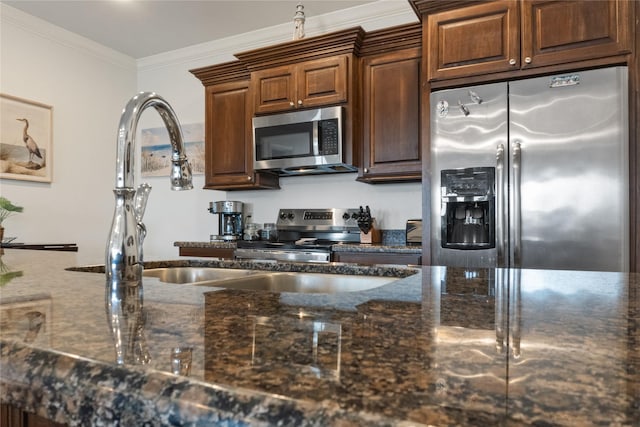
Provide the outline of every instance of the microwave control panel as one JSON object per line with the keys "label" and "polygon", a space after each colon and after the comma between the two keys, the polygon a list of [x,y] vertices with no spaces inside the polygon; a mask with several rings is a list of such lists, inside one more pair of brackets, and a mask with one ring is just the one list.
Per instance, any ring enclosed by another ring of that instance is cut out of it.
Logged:
{"label": "microwave control panel", "polygon": [[319,155],[326,155],[339,154],[339,136],[338,119],[327,119],[325,120],[320,120],[318,123]]}

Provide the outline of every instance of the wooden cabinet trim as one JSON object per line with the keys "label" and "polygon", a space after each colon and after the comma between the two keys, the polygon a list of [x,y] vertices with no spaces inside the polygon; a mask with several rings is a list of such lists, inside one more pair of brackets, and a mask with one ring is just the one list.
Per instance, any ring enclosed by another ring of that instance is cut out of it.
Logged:
{"label": "wooden cabinet trim", "polygon": [[366,33],[360,51],[360,57],[363,58],[367,56],[372,55],[412,48],[422,49],[422,24],[418,22],[409,24],[387,28]]}
{"label": "wooden cabinet trim", "polygon": [[190,70],[191,73],[200,80],[205,87],[217,84],[241,81],[242,80],[249,80],[251,74],[245,64],[240,61],[235,60],[228,62],[199,68]]}
{"label": "wooden cabinet trim", "polygon": [[246,64],[250,72],[262,69],[267,69],[283,65],[288,65],[310,60],[346,54],[358,54],[365,34],[361,26],[343,30],[323,35],[278,44],[235,54],[236,58]]}

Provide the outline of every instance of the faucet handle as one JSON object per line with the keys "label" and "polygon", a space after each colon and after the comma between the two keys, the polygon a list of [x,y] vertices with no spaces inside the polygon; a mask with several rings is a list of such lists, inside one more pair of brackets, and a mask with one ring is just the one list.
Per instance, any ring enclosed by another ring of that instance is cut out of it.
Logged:
{"label": "faucet handle", "polygon": [[152,188],[148,183],[142,183],[138,188],[135,195],[134,206],[135,215],[137,223],[141,223],[143,217],[150,192]]}

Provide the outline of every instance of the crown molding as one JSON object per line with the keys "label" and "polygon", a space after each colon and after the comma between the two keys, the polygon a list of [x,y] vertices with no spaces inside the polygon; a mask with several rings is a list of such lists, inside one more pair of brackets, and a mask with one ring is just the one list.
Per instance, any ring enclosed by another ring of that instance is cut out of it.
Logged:
{"label": "crown molding", "polygon": [[[234,60],[236,53],[250,51],[272,45],[291,41],[293,33],[293,23],[277,25],[231,37],[216,40],[143,58],[137,59],[138,71],[145,71],[182,64],[186,64],[188,68],[194,68],[217,64]],[[369,31],[420,21],[408,1],[404,0],[380,0],[376,2],[339,11],[313,17],[306,17],[305,26],[306,37],[313,37],[337,31],[355,27],[362,27],[365,31]]]}
{"label": "crown molding", "polygon": [[84,55],[89,55],[93,57],[126,69],[136,70],[136,61],[134,58],[114,50],[36,17],[25,13],[6,4],[0,3],[0,22],[2,26],[6,25],[10,25],[37,36],[65,47],[78,51]]}

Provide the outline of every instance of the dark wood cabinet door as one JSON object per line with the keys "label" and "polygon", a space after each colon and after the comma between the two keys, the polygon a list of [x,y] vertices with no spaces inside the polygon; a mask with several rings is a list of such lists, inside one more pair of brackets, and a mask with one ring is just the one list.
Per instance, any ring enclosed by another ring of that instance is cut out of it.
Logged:
{"label": "dark wood cabinet door", "polygon": [[252,137],[252,129],[251,122],[252,114],[250,94],[248,81],[240,81],[210,86],[206,87],[205,164],[205,189],[221,189],[278,188],[278,177],[271,174],[253,172]]}
{"label": "dark wood cabinet door", "polygon": [[576,61],[593,59],[627,53],[631,51],[631,17],[629,0],[554,1],[546,0],[535,0],[522,2],[522,68],[559,64]]}
{"label": "dark wood cabinet door", "polygon": [[5,427],[64,427],[64,424],[57,423],[40,416],[26,412],[15,406],[7,404],[0,404],[0,426]]}
{"label": "dark wood cabinet door", "polygon": [[366,265],[385,264],[408,265],[421,265],[422,258],[420,254],[397,253],[385,253],[363,252],[335,252],[333,261],[336,262],[353,263]]}
{"label": "dark wood cabinet door", "polygon": [[479,3],[473,6],[438,13],[428,16],[426,25],[429,53],[427,57],[429,81],[461,77],[492,72],[506,71],[520,68],[520,24],[518,2],[514,0]]}
{"label": "dark wood cabinet door", "polygon": [[363,59],[363,167],[358,180],[368,182],[379,182],[421,180],[422,166],[420,140],[420,74],[421,52],[419,48],[412,48],[368,57]]}
{"label": "dark wood cabinet door", "polygon": [[254,89],[255,105],[255,111],[257,114],[289,110],[295,108],[294,100],[296,96],[295,66],[283,66],[266,69],[253,72],[251,78]]}
{"label": "dark wood cabinet door", "polygon": [[304,62],[299,64],[297,70],[297,95],[298,99],[295,100],[297,107],[311,107],[341,103],[347,101],[348,60],[346,54],[341,56],[326,58]]}
{"label": "dark wood cabinet door", "polygon": [[210,257],[226,259],[234,259],[234,249],[228,248],[221,248],[199,247],[179,247],[179,256],[202,257]]}

